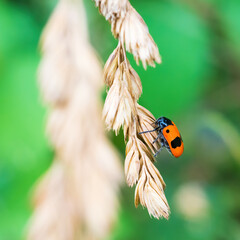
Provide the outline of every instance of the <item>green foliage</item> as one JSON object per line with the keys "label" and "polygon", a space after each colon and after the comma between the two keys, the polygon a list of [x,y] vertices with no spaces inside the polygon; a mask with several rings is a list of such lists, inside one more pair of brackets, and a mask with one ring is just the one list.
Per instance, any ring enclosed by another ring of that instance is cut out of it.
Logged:
{"label": "green foliage", "polygon": [[1,215],[0,224],[0,239],[20,239],[24,229],[27,220],[30,214],[29,205],[29,192],[37,178],[46,168],[49,164],[51,155],[47,146],[44,136],[44,110],[39,103],[38,96],[39,95],[36,83],[36,71],[39,59],[36,49],[40,32],[40,27],[34,22],[33,17],[27,10],[20,6],[0,3],[0,27],[1,31],[0,46],[0,100],[1,104],[0,111],[0,131],[1,135],[0,140],[0,211]]}
{"label": "green foliage", "polygon": [[[143,93],[139,102],[157,117],[164,116],[170,117],[179,127],[185,144],[185,152],[180,159],[174,159],[164,151],[156,164],[167,184],[166,195],[169,201],[172,213],[169,221],[150,219],[146,210],[135,209],[133,202],[134,189],[124,188],[122,192],[122,206],[119,217],[119,222],[111,238],[115,240],[142,239],[156,239],[203,240],[223,239],[236,240],[240,238],[240,200],[239,185],[240,181],[239,136],[240,129],[239,96],[234,91],[239,90],[240,63],[240,17],[239,13],[240,1],[236,0],[226,1],[199,1],[215,11],[220,21],[215,21],[210,17],[184,1],[132,1],[132,3],[145,20],[162,56],[163,63],[155,68],[148,67],[147,71],[136,65],[131,55],[128,55],[132,65],[138,73],[143,83]],[[29,201],[32,187],[36,180],[48,167],[52,159],[52,154],[44,134],[46,112],[41,105],[36,79],[36,72],[39,61],[38,44],[40,33],[55,1],[0,1],[0,147],[0,240],[20,239],[24,232],[24,228],[31,213]],[[104,61],[106,60],[117,43],[110,33],[110,26],[98,12],[92,1],[85,1],[87,10],[91,41]],[[206,217],[192,218],[186,217],[179,209],[176,194],[182,185],[194,182],[201,186],[209,206]],[[123,136],[111,136],[114,144],[124,156]],[[221,35],[217,29],[222,29]]]}

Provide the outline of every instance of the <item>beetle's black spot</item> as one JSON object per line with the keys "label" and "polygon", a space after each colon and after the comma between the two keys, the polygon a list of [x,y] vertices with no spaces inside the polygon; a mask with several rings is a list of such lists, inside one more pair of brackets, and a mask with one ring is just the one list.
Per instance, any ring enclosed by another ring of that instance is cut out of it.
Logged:
{"label": "beetle's black spot", "polygon": [[169,133],[170,132],[168,128],[166,131],[166,133]]}
{"label": "beetle's black spot", "polygon": [[173,149],[174,147],[174,149],[181,146],[182,142],[180,137],[176,137],[172,142],[171,140],[171,145]]}

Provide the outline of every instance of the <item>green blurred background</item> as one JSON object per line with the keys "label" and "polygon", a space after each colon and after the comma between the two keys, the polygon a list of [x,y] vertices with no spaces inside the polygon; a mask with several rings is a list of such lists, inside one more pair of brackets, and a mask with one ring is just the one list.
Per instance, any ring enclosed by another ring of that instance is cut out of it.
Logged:
{"label": "green blurred background", "polygon": [[[167,184],[166,193],[172,212],[169,220],[156,220],[149,217],[146,209],[134,208],[134,189],[123,186],[120,197],[121,205],[119,220],[110,239],[117,240],[130,239],[169,240],[173,239],[194,240],[208,239],[221,240],[240,240],[240,88],[240,0],[131,0],[133,5],[145,20],[162,56],[163,63],[155,68],[148,67],[146,72],[141,66],[137,66],[129,53],[132,66],[136,69],[142,81],[143,93],[139,102],[157,117],[165,116],[173,120],[179,128],[185,144],[185,151],[182,157],[175,159],[165,151],[161,153],[156,165]],[[56,0],[0,0],[0,240],[16,240],[22,238],[27,221],[31,214],[30,199],[34,183],[51,164],[53,153],[45,136],[46,109],[41,103],[36,78],[36,72],[40,59],[38,45],[40,34],[51,12],[56,4]],[[110,26],[98,12],[92,0],[84,0],[87,11],[91,42],[105,62],[117,43],[110,33]],[[110,132],[110,137],[122,156],[123,162],[125,148],[122,133],[116,137]]]}

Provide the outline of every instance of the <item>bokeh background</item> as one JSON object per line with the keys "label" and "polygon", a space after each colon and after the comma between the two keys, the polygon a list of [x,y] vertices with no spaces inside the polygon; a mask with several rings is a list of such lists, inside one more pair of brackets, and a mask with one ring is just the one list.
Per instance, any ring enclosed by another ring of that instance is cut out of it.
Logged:
{"label": "bokeh background", "polygon": [[[240,240],[240,234],[240,31],[240,0],[131,0],[132,4],[145,20],[162,56],[163,63],[155,68],[148,67],[147,72],[141,66],[137,66],[130,54],[129,59],[141,78],[143,86],[143,93],[139,102],[153,113],[155,117],[165,116],[173,120],[179,128],[185,144],[185,151],[182,157],[175,159],[165,151],[161,152],[156,164],[167,185],[166,194],[172,212],[169,220],[156,220],[150,218],[146,209],[134,208],[134,190],[124,185],[120,197],[121,205],[118,222],[110,238],[115,240],[142,239],[217,240]],[[0,217],[0,240],[11,240],[22,239],[26,224],[31,214],[30,199],[35,182],[50,165],[53,158],[53,152],[45,135],[46,109],[41,102],[36,77],[36,73],[40,57],[38,45],[41,32],[57,0],[0,0]],[[92,0],[85,0],[91,42],[104,62],[118,43],[110,33],[110,26],[98,12]],[[124,160],[125,146],[122,133],[116,137],[112,132],[109,136]],[[103,88],[103,99],[105,94]]]}

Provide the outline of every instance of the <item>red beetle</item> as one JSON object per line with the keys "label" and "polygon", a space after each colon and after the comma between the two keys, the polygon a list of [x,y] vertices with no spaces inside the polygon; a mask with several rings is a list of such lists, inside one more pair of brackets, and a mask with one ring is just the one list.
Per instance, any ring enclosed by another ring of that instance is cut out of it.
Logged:
{"label": "red beetle", "polygon": [[164,146],[174,157],[178,158],[177,157],[181,156],[184,150],[184,146],[183,141],[179,132],[175,124],[169,119],[165,117],[160,117],[153,123],[154,129],[152,130],[139,133],[140,134],[146,133],[149,132],[157,131],[158,135],[158,137],[154,140],[153,144],[154,143],[159,139],[160,139],[162,147],[157,151],[154,156],[156,156],[161,150]]}

